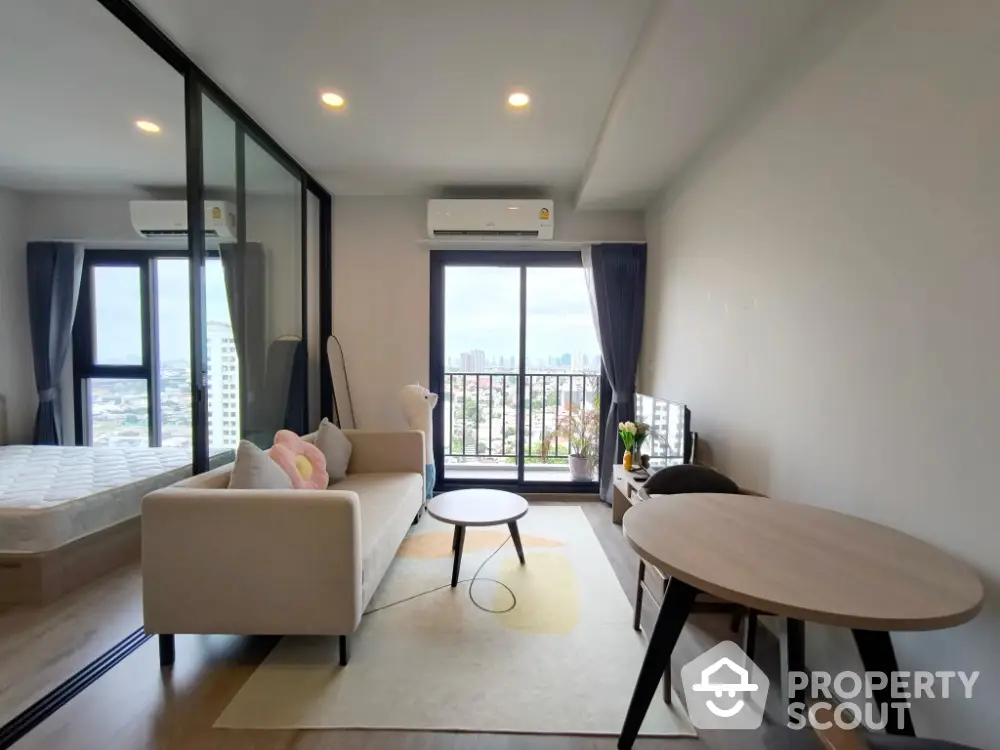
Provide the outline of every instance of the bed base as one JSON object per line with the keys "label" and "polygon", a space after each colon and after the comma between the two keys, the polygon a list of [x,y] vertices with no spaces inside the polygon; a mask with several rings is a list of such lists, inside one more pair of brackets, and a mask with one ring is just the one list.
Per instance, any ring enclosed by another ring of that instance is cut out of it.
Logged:
{"label": "bed base", "polygon": [[125,564],[139,560],[141,553],[140,517],[134,517],[52,550],[38,553],[0,553],[0,604],[45,604]]}

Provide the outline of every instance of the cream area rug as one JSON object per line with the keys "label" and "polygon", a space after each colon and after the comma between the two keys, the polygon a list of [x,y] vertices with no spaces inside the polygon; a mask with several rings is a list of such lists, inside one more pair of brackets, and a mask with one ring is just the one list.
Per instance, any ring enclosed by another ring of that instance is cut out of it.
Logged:
{"label": "cream area rug", "polygon": [[[215,727],[248,729],[337,728],[602,735],[619,734],[645,651],[645,639],[631,627],[631,607],[581,507],[533,507],[519,523],[527,565],[519,563],[506,526],[467,529],[461,579],[469,579],[494,551],[479,576],[503,581],[516,596],[516,606],[501,614],[483,611],[470,600],[468,581],[450,589],[453,527],[425,516],[410,532],[368,609],[377,609],[442,585],[443,589],[367,614],[352,639],[349,665],[339,667],[337,638],[284,637],[216,721]],[[657,691],[640,733],[649,736],[696,736],[677,696],[669,707]],[[511,593],[492,581],[478,580],[472,591],[477,602],[488,610],[507,610],[512,604]]]}

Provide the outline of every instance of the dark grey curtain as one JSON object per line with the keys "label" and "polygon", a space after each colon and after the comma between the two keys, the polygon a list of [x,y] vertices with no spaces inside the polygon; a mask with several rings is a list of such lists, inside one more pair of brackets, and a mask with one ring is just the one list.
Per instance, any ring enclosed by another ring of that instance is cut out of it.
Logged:
{"label": "dark grey curtain", "polygon": [[599,464],[600,497],[610,504],[613,467],[619,456],[620,447],[617,432],[619,422],[633,420],[635,413],[634,395],[643,327],[646,272],[646,246],[634,244],[604,244],[592,246],[590,251],[594,304],[605,372],[610,384],[612,395],[606,424],[604,446]]}
{"label": "dark grey curtain", "polygon": [[266,364],[266,309],[265,292],[266,255],[259,242],[241,243],[220,243],[220,251],[235,346],[239,360],[240,386],[240,411],[243,431],[260,421],[257,417],[257,411],[266,410],[264,387],[264,376]]}
{"label": "dark grey curtain", "polygon": [[36,445],[62,445],[60,379],[71,343],[72,329],[82,274],[84,248],[81,244],[62,242],[29,242],[26,249],[27,287],[34,370],[39,402],[34,425],[33,440]]}

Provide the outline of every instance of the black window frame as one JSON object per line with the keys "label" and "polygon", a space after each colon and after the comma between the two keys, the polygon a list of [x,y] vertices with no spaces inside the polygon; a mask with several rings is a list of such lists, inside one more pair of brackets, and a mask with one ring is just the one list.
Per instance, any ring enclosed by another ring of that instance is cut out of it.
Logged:
{"label": "black window frame", "polygon": [[[582,267],[582,252],[578,250],[532,250],[511,248],[499,250],[430,249],[429,346],[429,390],[440,395],[443,404],[445,369],[444,333],[445,319],[444,277],[446,266],[516,267],[521,268],[519,318],[519,371],[517,375],[517,468],[517,479],[492,479],[478,481],[447,479],[444,469],[444,408],[435,409],[432,414],[433,434],[433,450],[436,479],[434,490],[440,492],[470,488],[491,488],[542,494],[595,493],[599,492],[599,482],[549,481],[524,481],[524,381],[526,373],[525,347],[526,341],[527,269],[533,267]],[[602,362],[600,373],[600,405],[597,462],[603,453],[607,417],[611,391]]]}
{"label": "black window frame", "polygon": [[[126,249],[85,248],[80,287],[72,334],[75,441],[80,446],[92,446],[89,380],[103,378],[145,380],[147,388],[149,447],[162,447],[162,407],[160,393],[159,321],[157,300],[158,286],[156,261],[162,259],[190,261],[186,246],[167,249],[130,248]],[[96,267],[138,268],[140,275],[140,305],[142,360],[141,365],[107,365],[95,361],[95,325],[93,289],[94,271]],[[217,250],[209,250],[206,254],[209,259],[219,257]]]}

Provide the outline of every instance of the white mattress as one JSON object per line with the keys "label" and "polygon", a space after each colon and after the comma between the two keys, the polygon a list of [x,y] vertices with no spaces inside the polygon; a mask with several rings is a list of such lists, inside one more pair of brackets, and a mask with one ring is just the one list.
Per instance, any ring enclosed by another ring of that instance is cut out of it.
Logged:
{"label": "white mattress", "polygon": [[176,482],[191,474],[191,450],[187,448],[107,448],[15,445],[0,447],[0,553],[30,553],[47,551],[139,515],[142,496],[156,489]]}

